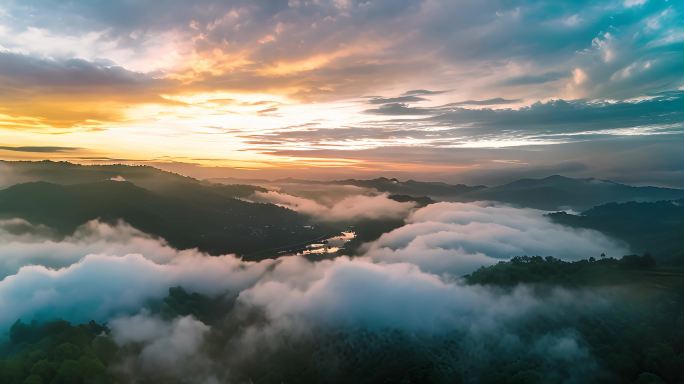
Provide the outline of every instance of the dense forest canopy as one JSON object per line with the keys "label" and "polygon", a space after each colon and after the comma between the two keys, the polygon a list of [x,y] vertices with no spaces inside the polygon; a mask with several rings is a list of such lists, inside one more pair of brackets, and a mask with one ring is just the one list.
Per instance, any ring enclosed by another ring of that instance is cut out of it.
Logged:
{"label": "dense forest canopy", "polygon": [[[235,358],[233,348],[240,344],[239,329],[268,322],[258,311],[236,307],[235,296],[229,293],[213,297],[191,293],[180,287],[171,288],[165,299],[147,304],[147,315],[169,320],[190,316],[212,327],[204,337],[203,355],[221,380],[263,383],[328,381],[337,382],[375,382],[387,380],[394,382],[533,383],[563,382],[578,379],[601,383],[655,383],[678,382],[684,379],[684,323],[683,270],[657,267],[649,255],[565,262],[549,257],[521,257],[479,270],[464,278],[469,284],[489,286],[507,290],[528,286],[540,297],[552,295],[555,289],[567,289],[567,295],[581,295],[594,290],[580,300],[602,300],[598,307],[588,303],[565,307],[560,304],[549,312],[541,312],[506,330],[507,337],[519,338],[520,347],[484,336],[475,336],[464,331],[428,332],[407,332],[401,329],[383,328],[373,329],[355,328],[331,329],[316,327],[298,335],[283,335],[275,345],[254,345],[258,352]],[[11,327],[8,340],[1,349],[0,374],[3,383],[99,383],[129,381],[133,376],[151,383],[185,382],[171,373],[127,366],[124,362],[140,353],[145,344],[118,344],[107,324],[71,324],[62,320],[29,324],[19,321]],[[567,353],[564,357],[543,356],[527,348],[525,340],[543,340],[545,335],[568,332],[554,353]]]}

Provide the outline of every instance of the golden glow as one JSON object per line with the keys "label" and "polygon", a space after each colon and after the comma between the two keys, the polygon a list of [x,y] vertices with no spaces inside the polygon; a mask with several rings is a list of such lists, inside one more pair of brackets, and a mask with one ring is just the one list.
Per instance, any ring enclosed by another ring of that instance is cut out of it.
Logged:
{"label": "golden glow", "polygon": [[[0,96],[0,140],[2,146],[19,148],[0,149],[0,157],[8,159],[55,159],[82,162],[154,162],[174,164],[193,164],[203,167],[228,167],[241,170],[309,170],[342,169],[360,171],[408,171],[420,169],[417,164],[363,160],[345,153],[389,146],[414,146],[431,144],[435,139],[406,137],[379,138],[360,136],[335,136],[336,129],[384,122],[392,118],[362,113],[369,106],[358,99],[326,96],[345,86],[345,73],[323,81],[316,72],[344,68],[345,63],[381,63],[374,55],[395,43],[387,36],[358,35],[352,40],[294,52],[284,52],[270,60],[259,59],[259,49],[282,42],[284,31],[291,27],[280,23],[256,37],[255,43],[239,45],[211,40],[211,33],[228,25],[239,25],[241,10],[235,10],[206,25],[191,22],[191,36],[170,30],[149,40],[142,53],[99,44],[105,32],[94,33],[81,37],[50,35],[48,31],[31,29],[17,39],[27,46],[41,47],[35,54],[50,55],[72,46],[78,47],[79,57],[98,57],[106,53],[116,65],[99,70],[117,78],[101,82],[97,79],[75,76],[67,81],[59,77],[54,85],[39,83],[25,89],[19,87],[15,94]],[[434,170],[451,171],[459,169],[457,165],[433,166]],[[60,147],[53,152],[37,151],[35,147]],[[395,85],[388,84],[388,94],[396,92]],[[336,149],[335,154],[310,152]],[[53,47],[41,45],[40,41],[50,41]]]}
{"label": "golden glow", "polygon": [[277,61],[265,66],[259,73],[269,76],[274,75],[279,76],[295,74],[301,72],[314,70],[325,66],[338,59],[355,55],[362,55],[366,53],[381,50],[387,45],[376,41],[376,43],[355,44],[342,47],[337,50],[329,52],[317,54],[305,58],[286,61]]}

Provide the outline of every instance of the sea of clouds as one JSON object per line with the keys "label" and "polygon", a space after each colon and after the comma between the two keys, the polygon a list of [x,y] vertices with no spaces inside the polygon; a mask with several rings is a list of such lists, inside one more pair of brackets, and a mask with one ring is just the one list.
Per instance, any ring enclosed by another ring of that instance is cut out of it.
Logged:
{"label": "sea of clouds", "polygon": [[[483,203],[437,203],[417,210],[411,203],[396,203],[383,194],[346,196],[326,205],[310,199],[268,192],[263,197],[324,220],[344,219],[350,214],[373,218],[403,217],[406,224],[363,246],[360,255],[311,260],[296,255],[248,263],[235,255],[211,256],[193,249],[177,250],[161,239],[142,232],[123,222],[113,225],[91,220],[69,236],[60,238],[48,228],[18,219],[0,221],[0,240],[3,244],[0,266],[0,333],[5,333],[17,319],[45,321],[59,318],[78,323],[93,320],[109,324],[114,340],[121,345],[143,345],[123,368],[137,374],[165,369],[172,375],[201,375],[207,383],[226,380],[218,373],[225,364],[203,354],[212,328],[191,316],[163,319],[146,310],[147,303],[165,298],[170,287],[181,286],[188,291],[212,296],[230,293],[237,297],[235,311],[247,313],[258,309],[262,320],[258,323],[243,325],[238,335],[224,342],[246,359],[254,345],[270,344],[280,336],[310,338],[310,329],[362,329],[379,332],[388,329],[429,334],[459,332],[475,346],[484,337],[512,350],[538,351],[543,355],[592,361],[581,340],[569,329],[524,341],[516,334],[517,324],[550,311],[577,313],[602,303],[591,294],[558,289],[542,297],[524,285],[508,292],[464,283],[459,277],[482,266],[521,255],[549,255],[570,260],[596,256],[603,252],[614,256],[628,253],[625,246],[594,231],[572,229],[551,223],[541,211]],[[359,201],[363,210],[349,210]]]}

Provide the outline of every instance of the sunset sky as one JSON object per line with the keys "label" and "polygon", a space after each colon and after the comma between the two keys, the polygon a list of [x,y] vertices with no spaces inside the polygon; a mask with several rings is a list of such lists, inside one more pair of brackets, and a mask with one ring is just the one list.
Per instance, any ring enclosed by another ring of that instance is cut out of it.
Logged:
{"label": "sunset sky", "polygon": [[0,2],[0,159],[47,159],[94,163],[119,162],[149,164],[199,177],[275,178],[280,177],[330,178],[391,176],[488,184],[524,176],[559,174],[684,187],[684,1],[670,0],[543,1],[447,0],[134,1],[55,1],[7,0]]}

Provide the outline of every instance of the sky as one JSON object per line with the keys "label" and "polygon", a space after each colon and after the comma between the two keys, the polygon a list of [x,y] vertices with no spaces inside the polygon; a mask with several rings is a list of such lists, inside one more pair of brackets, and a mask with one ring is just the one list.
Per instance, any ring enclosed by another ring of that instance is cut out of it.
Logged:
{"label": "sky", "polygon": [[0,158],[7,160],[64,160],[85,163],[127,163],[148,164],[198,177],[272,178],[294,177],[322,179],[381,176],[487,184],[557,174],[579,177],[602,177],[624,182],[684,187],[684,2],[669,0],[540,1],[524,0],[428,0],[152,1],[65,1],[7,0],[0,2]]}

